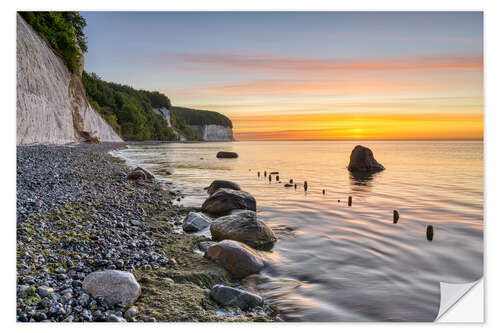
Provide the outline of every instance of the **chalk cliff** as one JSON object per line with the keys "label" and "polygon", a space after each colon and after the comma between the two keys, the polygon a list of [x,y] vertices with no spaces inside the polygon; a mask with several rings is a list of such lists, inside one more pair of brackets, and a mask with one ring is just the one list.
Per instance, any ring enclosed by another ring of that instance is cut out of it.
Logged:
{"label": "chalk cliff", "polygon": [[153,112],[155,113],[163,116],[167,122],[169,127],[171,127],[174,132],[178,137],[178,140],[183,142],[188,140],[177,130],[177,129],[172,126],[171,115],[171,114],[170,110],[165,107],[161,107],[163,108],[153,108]]}
{"label": "chalk cliff", "polygon": [[208,141],[234,141],[233,133],[231,127],[225,127],[227,126],[208,124],[210,125],[190,125],[195,131],[199,140]]}
{"label": "chalk cliff", "polygon": [[79,72],[73,73],[68,69],[62,58],[53,51],[50,46],[17,14],[17,144],[61,144],[86,140],[90,137],[105,142],[118,142],[122,140],[90,105],[87,100],[84,88],[81,81],[81,72],[83,65]]}

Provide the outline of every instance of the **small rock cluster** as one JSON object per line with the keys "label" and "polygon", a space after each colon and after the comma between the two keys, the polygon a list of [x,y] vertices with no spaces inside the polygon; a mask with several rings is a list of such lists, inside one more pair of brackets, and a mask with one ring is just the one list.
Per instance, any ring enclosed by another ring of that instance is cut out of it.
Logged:
{"label": "small rock cluster", "polygon": [[[198,244],[199,249],[205,253],[205,257],[213,261],[227,270],[233,278],[240,279],[260,272],[264,266],[264,261],[259,253],[253,249],[267,250],[271,249],[277,238],[274,232],[264,222],[257,218],[256,209],[256,199],[249,193],[241,190],[239,185],[231,181],[215,180],[207,189],[209,196],[203,204],[201,208],[203,212],[211,215],[222,216],[213,220],[202,214],[191,212],[186,216],[183,226],[184,231],[199,231],[209,226],[213,241],[205,241]],[[261,297],[241,289],[220,285],[212,286],[210,297],[223,306],[237,306],[244,310],[261,305],[263,301]]]}

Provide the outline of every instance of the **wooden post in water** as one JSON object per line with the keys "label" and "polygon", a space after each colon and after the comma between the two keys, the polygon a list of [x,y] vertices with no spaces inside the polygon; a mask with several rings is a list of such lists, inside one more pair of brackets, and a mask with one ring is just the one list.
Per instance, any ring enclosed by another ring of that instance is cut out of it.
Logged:
{"label": "wooden post in water", "polygon": [[265,170],[264,172],[264,177],[268,176],[267,175],[267,172]]}
{"label": "wooden post in water", "polygon": [[324,194],[325,196],[325,192],[326,192],[324,188],[322,191],[323,196]]}
{"label": "wooden post in water", "polygon": [[304,181],[304,191],[307,191],[308,185],[307,181]]}
{"label": "wooden post in water", "polygon": [[398,222],[399,218],[399,214],[397,210],[394,210],[393,213],[393,223],[396,224]]}
{"label": "wooden post in water", "polygon": [[349,196],[348,199],[348,206],[352,206],[352,196]]}
{"label": "wooden post in water", "polygon": [[434,226],[431,225],[427,226],[426,235],[428,241],[432,241],[433,239],[433,227]]}
{"label": "wooden post in water", "polygon": [[294,184],[294,188],[297,189],[297,184]]}
{"label": "wooden post in water", "polygon": [[258,178],[260,178],[260,171],[257,172]]}
{"label": "wooden post in water", "polygon": [[293,179],[290,179],[289,182],[291,184],[293,184]]}
{"label": "wooden post in water", "polygon": [[279,175],[276,176],[276,181],[279,181]]}
{"label": "wooden post in water", "polygon": [[272,179],[271,175],[270,174],[268,177],[269,181],[270,184]]}

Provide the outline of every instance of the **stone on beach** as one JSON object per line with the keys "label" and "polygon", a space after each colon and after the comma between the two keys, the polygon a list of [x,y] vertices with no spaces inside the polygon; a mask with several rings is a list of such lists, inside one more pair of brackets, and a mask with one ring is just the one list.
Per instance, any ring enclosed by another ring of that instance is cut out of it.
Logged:
{"label": "stone on beach", "polygon": [[38,293],[41,297],[45,297],[49,295],[54,292],[54,289],[46,286],[40,286],[38,289]]}
{"label": "stone on beach", "polygon": [[382,165],[375,160],[373,153],[369,148],[359,145],[357,145],[352,151],[350,157],[350,162],[348,166],[348,170],[352,172],[374,172],[381,171],[385,169]]}
{"label": "stone on beach", "polygon": [[215,285],[211,290],[210,297],[220,304],[224,306],[236,306],[244,310],[255,307],[260,305],[264,302],[261,297],[255,294],[246,291],[241,289],[226,286],[222,285]]}
{"label": "stone on beach", "polygon": [[211,220],[207,217],[205,215],[194,212],[189,212],[187,216],[185,218],[183,222],[183,230],[187,232],[194,232],[202,230],[209,226],[211,224]]}
{"label": "stone on beach", "polygon": [[147,177],[145,173],[143,171],[139,170],[134,170],[127,175],[127,179],[132,180],[143,179],[143,180],[147,179]]}
{"label": "stone on beach", "polygon": [[207,249],[211,246],[216,244],[218,242],[210,241],[201,241],[203,242],[199,242],[198,245],[199,250],[203,251],[201,252],[206,252]]}
{"label": "stone on beach", "polygon": [[256,211],[256,201],[254,197],[250,194],[248,192],[228,189],[223,189],[218,190],[209,197],[205,201],[202,205],[202,211],[210,214],[219,215],[223,215],[228,213],[232,210],[237,209],[245,209],[249,210]]}
{"label": "stone on beach", "polygon": [[238,154],[234,152],[228,152],[220,151],[222,152],[218,152],[216,156],[218,158],[237,158],[238,156]]}
{"label": "stone on beach", "polygon": [[141,287],[135,278],[133,274],[124,271],[110,270],[92,272],[86,276],[83,282],[83,289],[89,292],[94,297],[103,296],[105,301],[110,305],[114,305],[131,306],[137,299],[141,293]]}
{"label": "stone on beach", "polygon": [[154,179],[155,177],[151,172],[145,169],[140,167],[137,167],[133,170],[136,171],[142,171],[146,176],[146,178],[150,180],[150,179]]}
{"label": "stone on beach", "polygon": [[237,184],[233,182],[224,180],[214,180],[210,185],[207,190],[208,194],[211,195],[217,191],[218,190],[222,188],[237,190],[241,190],[240,186]]}
{"label": "stone on beach", "polygon": [[205,254],[206,257],[224,268],[235,278],[243,278],[249,275],[257,273],[264,267],[264,263],[260,255],[254,250],[243,243],[231,240],[224,240],[209,247]]}
{"label": "stone on beach", "polygon": [[234,240],[244,243],[254,248],[263,249],[269,249],[277,239],[277,237],[270,227],[269,227],[259,219],[254,211],[245,210],[234,214],[218,218],[211,224],[210,229],[213,239],[219,241],[227,239]]}

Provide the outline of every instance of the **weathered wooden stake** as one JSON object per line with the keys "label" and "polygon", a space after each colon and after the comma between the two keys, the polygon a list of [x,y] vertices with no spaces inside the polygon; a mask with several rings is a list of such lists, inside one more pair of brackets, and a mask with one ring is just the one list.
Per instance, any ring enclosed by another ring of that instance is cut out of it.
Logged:
{"label": "weathered wooden stake", "polygon": [[289,182],[291,184],[293,184],[293,179],[290,179]]}
{"label": "weathered wooden stake", "polygon": [[394,210],[393,213],[393,223],[396,224],[398,222],[399,218],[399,214],[397,210]]}
{"label": "weathered wooden stake", "polygon": [[428,241],[432,241],[433,239],[433,226],[429,225],[428,227],[427,225],[426,236]]}
{"label": "weathered wooden stake", "polygon": [[268,176],[267,175],[267,172],[265,170],[264,172],[264,177]]}
{"label": "weathered wooden stake", "polygon": [[276,176],[276,181],[279,181],[279,175]]}
{"label": "weathered wooden stake", "polygon": [[271,175],[270,174],[268,177],[269,181],[270,184],[272,179]]}
{"label": "weathered wooden stake", "polygon": [[325,195],[325,189],[323,189],[322,192],[323,195]]}
{"label": "weathered wooden stake", "polygon": [[294,184],[294,188],[297,189],[297,184]]}
{"label": "weathered wooden stake", "polygon": [[258,178],[260,178],[260,171],[257,172]]}
{"label": "weathered wooden stake", "polygon": [[352,196],[349,196],[348,199],[348,206],[352,206]]}
{"label": "weathered wooden stake", "polygon": [[307,181],[304,181],[304,191],[307,191],[308,185]]}

